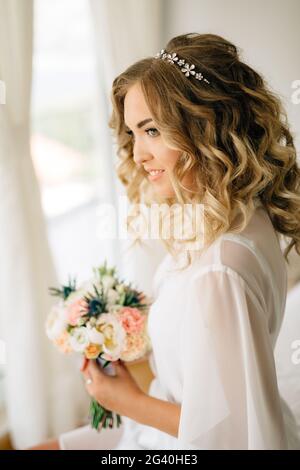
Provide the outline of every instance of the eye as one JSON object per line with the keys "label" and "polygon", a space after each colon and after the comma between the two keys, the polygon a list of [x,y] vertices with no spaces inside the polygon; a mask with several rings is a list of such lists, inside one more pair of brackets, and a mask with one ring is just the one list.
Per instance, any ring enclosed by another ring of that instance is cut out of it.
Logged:
{"label": "eye", "polygon": [[[148,132],[153,131],[158,133],[159,136],[159,131],[155,128],[148,128],[150,129],[146,129],[145,132],[146,132],[148,136],[152,137],[156,137],[158,135],[152,135],[148,134]],[[127,134],[133,137],[134,137],[133,132],[130,130],[125,132],[127,133]]]}
{"label": "eye", "polygon": [[[145,132],[147,133],[151,131],[157,132],[159,134],[158,130],[155,128],[148,128],[150,129],[146,129]],[[156,136],[154,135],[155,136],[148,134],[148,135],[154,137]]]}

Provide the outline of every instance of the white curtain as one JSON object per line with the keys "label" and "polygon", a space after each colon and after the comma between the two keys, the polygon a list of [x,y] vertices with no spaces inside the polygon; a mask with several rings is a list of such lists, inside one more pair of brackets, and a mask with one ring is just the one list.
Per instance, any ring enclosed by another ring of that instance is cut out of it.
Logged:
{"label": "white curtain", "polygon": [[[141,58],[154,55],[162,48],[163,26],[163,5],[161,0],[90,0],[91,9],[94,25],[96,49],[98,59],[99,81],[101,100],[99,112],[99,131],[103,137],[101,148],[101,157],[106,159],[107,173],[107,180],[110,187],[108,202],[114,205],[120,217],[120,197],[126,195],[117,178],[115,170],[116,158],[110,131],[108,127],[108,119],[111,112],[110,95],[113,79],[130,65]],[[147,294],[152,295],[152,281],[154,272],[165,251],[160,242],[156,240],[145,240],[146,247],[141,249],[138,245],[133,249],[127,250],[132,241],[118,239],[113,241],[114,245],[115,263],[123,277],[136,283],[137,287],[144,290]]]}
{"label": "white curtain", "polygon": [[52,301],[47,288],[57,284],[56,278],[50,254],[40,201],[40,195],[30,156],[30,103],[32,56],[33,0],[0,0],[0,79],[6,83],[6,105],[0,105],[0,228],[0,338],[6,343],[7,361],[5,370],[6,382],[6,401],[9,427],[14,446],[18,449],[33,445],[49,437],[78,425],[82,410],[89,403],[81,382],[81,374],[74,370],[74,363],[58,353],[50,343],[45,334],[44,322]]}

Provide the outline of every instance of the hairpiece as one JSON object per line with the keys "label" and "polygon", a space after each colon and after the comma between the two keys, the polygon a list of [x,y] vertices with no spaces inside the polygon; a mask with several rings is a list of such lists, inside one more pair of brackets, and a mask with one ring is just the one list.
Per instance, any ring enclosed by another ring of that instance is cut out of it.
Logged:
{"label": "hairpiece", "polygon": [[178,57],[176,52],[172,52],[174,53],[169,53],[164,49],[163,48],[160,52],[155,55],[156,59],[160,58],[164,60],[165,59],[172,64],[176,64],[180,67],[182,72],[188,77],[191,75],[195,76],[196,79],[201,81],[202,80],[209,84],[210,82],[205,78],[204,78],[203,74],[199,71],[194,70],[196,65],[192,64],[188,64],[184,59]]}

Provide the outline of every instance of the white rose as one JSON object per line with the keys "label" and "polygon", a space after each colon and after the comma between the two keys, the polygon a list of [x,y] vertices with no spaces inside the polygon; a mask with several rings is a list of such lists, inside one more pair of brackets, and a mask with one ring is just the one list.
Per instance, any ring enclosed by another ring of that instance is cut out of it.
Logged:
{"label": "white rose", "polygon": [[122,351],[124,347],[126,337],[126,333],[122,326],[114,315],[110,313],[105,313],[100,315],[99,319],[97,321],[97,328],[104,336],[104,341],[102,345],[103,352],[107,354],[107,360],[116,360],[119,358]]}
{"label": "white rose", "polygon": [[83,352],[90,342],[89,338],[88,329],[85,327],[79,327],[73,329],[70,335],[70,344],[74,351],[81,352]]}
{"label": "white rose", "polygon": [[105,291],[107,291],[113,287],[115,286],[116,281],[114,277],[110,275],[104,275],[101,280]]}
{"label": "white rose", "polygon": [[103,333],[99,332],[95,327],[91,328],[88,328],[88,337],[90,342],[94,344],[101,345],[102,345],[104,341],[104,337]]}
{"label": "white rose", "polygon": [[62,301],[54,305],[51,310],[46,320],[46,333],[49,339],[53,341],[56,339],[66,330],[67,324],[65,309]]}
{"label": "white rose", "polygon": [[111,306],[116,304],[119,300],[119,296],[118,292],[117,292],[113,289],[109,289],[107,293],[107,302],[108,306]]}

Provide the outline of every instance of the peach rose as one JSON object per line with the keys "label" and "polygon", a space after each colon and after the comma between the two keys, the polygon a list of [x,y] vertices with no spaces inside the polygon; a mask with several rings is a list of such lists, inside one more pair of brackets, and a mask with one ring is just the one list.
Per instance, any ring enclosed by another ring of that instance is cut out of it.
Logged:
{"label": "peach rose", "polygon": [[146,317],[142,315],[139,309],[130,307],[123,307],[118,313],[119,319],[125,331],[130,334],[135,333],[139,333],[143,330]]}
{"label": "peach rose", "polygon": [[137,334],[127,335],[125,349],[123,350],[120,358],[125,361],[133,361],[145,355],[148,349],[148,343],[146,335]]}
{"label": "peach rose", "polygon": [[61,352],[65,353],[69,353],[73,352],[73,350],[69,342],[69,334],[65,331],[59,335],[54,341],[54,343],[58,348]]}
{"label": "peach rose", "polygon": [[101,347],[100,345],[91,343],[85,350],[84,352],[87,359],[96,359],[99,355],[101,351]]}
{"label": "peach rose", "polygon": [[86,314],[88,310],[87,309],[87,302],[82,298],[80,298],[75,300],[67,306],[66,310],[67,318],[68,323],[73,326],[77,326],[78,319]]}

